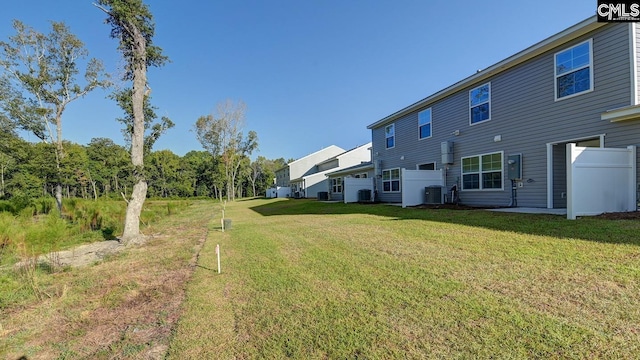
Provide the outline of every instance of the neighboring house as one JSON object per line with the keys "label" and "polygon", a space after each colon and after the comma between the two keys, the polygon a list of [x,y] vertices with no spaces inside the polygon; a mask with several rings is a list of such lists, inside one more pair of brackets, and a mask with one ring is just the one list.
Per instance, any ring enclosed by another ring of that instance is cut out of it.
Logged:
{"label": "neighboring house", "polygon": [[343,152],[332,157],[316,163],[312,170],[301,176],[295,179],[289,180],[293,197],[308,198],[314,198],[319,197],[317,193],[326,193],[330,187],[330,183],[326,176],[327,173],[338,170],[371,160],[371,142]]}
{"label": "neighboring house", "polygon": [[[396,112],[368,126],[372,133],[372,149],[379,200],[386,202],[402,202],[401,170],[444,170],[445,192],[457,185],[461,203],[475,205],[565,208],[572,189],[572,176],[568,175],[573,164],[573,157],[567,155],[568,144],[575,143],[578,147],[623,148],[640,145],[640,27],[635,23],[598,23],[596,17],[591,17],[496,64]],[[602,184],[593,187],[589,196],[600,197],[617,190],[615,182],[606,179],[611,163],[597,164],[597,176],[587,176],[573,181],[589,182],[595,177],[602,177]],[[629,181],[624,183],[625,199],[633,198],[633,207],[625,210],[635,210],[638,159],[630,147]]]}
{"label": "neighboring house", "polygon": [[332,145],[328,147],[291,162],[282,168],[276,171],[276,187],[291,187],[291,180],[303,177],[303,176],[312,174],[317,172],[316,164],[331,158],[335,157],[335,156],[345,152],[345,150],[335,145]]}
{"label": "neighboring house", "polygon": [[[361,201],[373,201],[374,191],[374,167],[372,161],[367,161],[356,165],[331,172],[327,174],[329,186],[329,199],[336,201],[354,202]],[[360,198],[358,192],[361,190],[371,190],[368,199],[364,199]]]}

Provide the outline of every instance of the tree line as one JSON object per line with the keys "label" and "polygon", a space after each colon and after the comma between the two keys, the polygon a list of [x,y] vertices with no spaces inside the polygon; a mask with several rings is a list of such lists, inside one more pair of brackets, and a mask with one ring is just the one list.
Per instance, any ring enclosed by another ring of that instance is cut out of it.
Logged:
{"label": "tree line", "polygon": [[[43,142],[33,143],[25,141],[13,133],[2,132],[0,149],[0,199],[9,200],[55,196],[57,187],[61,186],[63,198],[105,199],[127,198],[131,193],[136,180],[132,175],[129,150],[107,138],[94,138],[86,145],[63,141],[62,146],[66,155],[56,166],[54,144]],[[238,157],[234,166],[237,175],[233,184],[228,181],[224,168],[225,159],[222,154],[214,155],[208,151],[190,151],[181,157],[170,150],[151,151],[145,156],[144,175],[148,184],[148,197],[166,198],[212,197],[220,199],[264,195],[267,188],[272,185],[276,170],[286,165],[284,158],[272,160],[259,156],[253,161],[247,156]]]}
{"label": "tree line", "polygon": [[[124,60],[119,77],[125,87],[116,87],[99,59],[90,58],[83,42],[62,22],[51,22],[51,32],[42,33],[18,20],[13,23],[15,34],[5,41],[0,41],[0,199],[23,198],[53,195],[60,210],[64,196],[91,198],[122,196],[127,205],[122,242],[133,243],[144,240],[139,230],[139,219],[145,199],[149,197],[175,197],[208,196],[230,200],[247,195],[256,196],[272,183],[273,171],[285,164],[282,159],[271,161],[260,157],[252,162],[249,157],[258,147],[258,136],[253,130],[244,135],[243,126],[245,104],[228,101],[219,105],[215,114],[199,117],[194,126],[199,140],[206,152],[193,151],[181,157],[167,150],[151,151],[156,140],[175,124],[164,116],[158,121],[151,100],[151,89],[147,80],[147,68],[164,66],[170,60],[153,41],[155,26],[150,8],[141,0],[97,0],[92,4],[106,15],[105,23],[111,27],[110,37],[118,41],[118,51]],[[123,110],[124,117],[117,119],[123,126],[126,149],[105,138],[95,138],[86,147],[63,139],[62,119],[66,106],[98,88],[113,88],[110,98]],[[33,134],[43,142],[35,144],[27,143],[16,135],[18,129]]]}

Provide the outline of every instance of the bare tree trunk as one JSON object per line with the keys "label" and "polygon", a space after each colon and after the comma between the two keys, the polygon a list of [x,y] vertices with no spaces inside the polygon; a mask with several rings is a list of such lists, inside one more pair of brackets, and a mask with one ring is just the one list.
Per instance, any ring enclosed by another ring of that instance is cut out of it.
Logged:
{"label": "bare tree trunk", "polygon": [[133,189],[131,197],[128,203],[125,219],[122,241],[125,245],[129,244],[144,243],[144,237],[140,232],[140,215],[145,201],[148,188],[144,174],[144,163],[143,159],[144,153],[144,105],[145,91],[147,86],[146,69],[146,40],[138,28],[134,25],[130,23],[130,29],[133,33],[134,42],[133,81],[133,86],[132,103],[134,120],[131,141],[131,160],[134,167],[134,178],[136,182]]}
{"label": "bare tree trunk", "polygon": [[4,172],[4,165],[0,165],[1,174],[0,175],[0,197],[4,197],[5,193],[5,189]]}
{"label": "bare tree trunk", "polygon": [[55,190],[55,197],[58,210],[59,210],[60,214],[62,214],[62,186],[59,181],[56,185]]}
{"label": "bare tree trunk", "polygon": [[97,201],[98,196],[97,195],[96,183],[95,181],[91,181],[91,183],[94,195],[94,201]]}
{"label": "bare tree trunk", "polygon": [[[146,195],[147,191],[147,183],[144,181],[140,181],[134,185],[131,197],[128,203],[126,211],[123,237],[121,241],[126,244],[138,244],[144,242],[144,237],[140,232],[140,216]],[[126,237],[125,234],[133,233]]]}

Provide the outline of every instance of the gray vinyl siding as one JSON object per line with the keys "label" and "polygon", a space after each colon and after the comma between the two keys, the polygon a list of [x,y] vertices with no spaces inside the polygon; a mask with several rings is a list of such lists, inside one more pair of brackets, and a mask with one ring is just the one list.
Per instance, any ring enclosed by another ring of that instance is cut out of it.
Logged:
{"label": "gray vinyl siding", "polygon": [[[639,62],[640,56],[640,27],[638,24],[630,23],[629,26],[635,29],[634,36],[632,40],[635,44],[635,57],[636,65],[635,63],[636,71],[636,76],[640,76],[640,60]],[[636,103],[640,104],[640,81],[636,81]]]}
{"label": "gray vinyl siding", "polygon": [[[464,157],[503,151],[503,190],[460,191],[461,203],[482,206],[508,206],[511,198],[511,184],[506,172],[507,155],[521,153],[523,158],[523,186],[517,189],[518,206],[547,207],[547,144],[605,134],[606,147],[623,147],[640,142],[640,121],[613,123],[601,120],[601,114],[608,110],[630,105],[632,80],[629,50],[629,28],[627,24],[611,24],[554,49],[486,80],[473,84],[445,98],[395,120],[395,149],[385,149],[384,128],[388,123],[372,129],[374,159],[382,162],[381,169],[400,168],[415,169],[416,164],[435,161],[438,169],[445,168],[447,189],[457,183],[461,185],[461,158]],[[556,53],[589,39],[593,39],[593,61],[594,87],[593,91],[570,98],[555,101],[554,58]],[[468,91],[487,82],[491,82],[491,120],[469,126]],[[559,177],[554,176],[554,204],[558,207],[566,206],[566,200],[560,199],[560,193],[566,190],[565,165],[560,152],[554,153],[553,166],[561,172]],[[417,112],[432,107],[432,138],[418,140]],[[447,140],[454,141],[454,165],[442,166],[439,143]],[[380,201],[401,202],[401,193],[383,193],[381,179],[376,182]],[[496,135],[501,135],[502,141],[493,142]],[[454,130],[459,130],[459,136],[453,136]],[[553,148],[565,146],[560,143]]]}
{"label": "gray vinyl siding", "polygon": [[337,158],[330,161],[327,161],[323,163],[317,165],[317,167],[316,172],[320,172],[328,170],[339,167],[339,161]]}
{"label": "gray vinyl siding", "polygon": [[567,199],[566,195],[567,189],[566,168],[567,170],[566,161],[566,145],[561,144],[553,146],[553,179],[554,183],[553,196],[553,208],[566,208],[567,204]]}
{"label": "gray vinyl siding", "polygon": [[333,201],[344,201],[344,197],[343,193],[337,193],[331,192],[330,195],[330,200]]}

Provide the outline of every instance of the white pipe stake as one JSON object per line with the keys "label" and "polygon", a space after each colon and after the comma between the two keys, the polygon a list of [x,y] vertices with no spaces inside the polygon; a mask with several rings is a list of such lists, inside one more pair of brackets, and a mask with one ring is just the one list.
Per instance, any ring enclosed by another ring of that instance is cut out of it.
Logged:
{"label": "white pipe stake", "polygon": [[216,247],[217,262],[218,266],[218,273],[221,273],[220,255],[220,248],[219,243]]}

